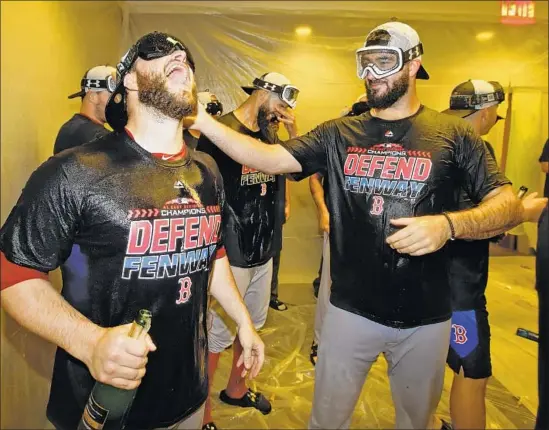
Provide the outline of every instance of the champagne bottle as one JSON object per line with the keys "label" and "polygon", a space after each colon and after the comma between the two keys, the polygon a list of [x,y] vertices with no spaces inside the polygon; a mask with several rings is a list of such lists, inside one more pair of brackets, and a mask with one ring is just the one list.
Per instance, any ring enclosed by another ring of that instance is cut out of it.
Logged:
{"label": "champagne bottle", "polygon": [[[120,429],[124,428],[125,421],[138,388],[131,390],[120,389],[107,384],[96,382],[86,405],[77,430],[99,430]],[[133,323],[129,333],[130,338],[138,339],[147,334],[151,326],[151,319],[152,315],[149,310],[142,309]]]}

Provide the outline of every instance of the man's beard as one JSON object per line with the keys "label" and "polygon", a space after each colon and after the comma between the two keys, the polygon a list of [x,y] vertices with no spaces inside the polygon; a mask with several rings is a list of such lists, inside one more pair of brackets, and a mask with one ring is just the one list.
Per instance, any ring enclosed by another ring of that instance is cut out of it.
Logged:
{"label": "man's beard", "polygon": [[408,90],[409,86],[409,76],[406,70],[399,79],[393,82],[392,87],[388,89],[386,93],[378,95],[368,86],[368,80],[364,80],[367,97],[369,107],[377,109],[387,109],[397,102]]}
{"label": "man's beard", "polygon": [[196,114],[197,110],[197,89],[194,83],[191,91],[186,90],[182,90],[178,93],[174,94],[169,91],[167,87],[167,79],[158,73],[144,74],[137,73],[138,95],[139,101],[144,105],[155,109],[162,115],[173,119],[180,120],[184,117]]}
{"label": "man's beard", "polygon": [[261,105],[258,110],[257,121],[260,130],[265,131],[272,129],[276,130],[275,124],[273,124],[274,113],[268,111],[266,105]]}

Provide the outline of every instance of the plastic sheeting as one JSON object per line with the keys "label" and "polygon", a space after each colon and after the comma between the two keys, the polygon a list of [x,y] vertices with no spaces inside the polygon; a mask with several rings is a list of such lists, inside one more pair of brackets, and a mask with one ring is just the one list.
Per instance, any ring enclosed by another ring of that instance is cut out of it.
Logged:
{"label": "plastic sheeting", "polygon": [[[282,285],[280,293],[282,299],[290,303],[289,311],[282,312],[270,310],[267,322],[260,334],[266,345],[266,362],[253,387],[263,392],[272,402],[273,410],[267,417],[255,410],[238,408],[226,405],[218,400],[218,393],[226,388],[233,354],[231,348],[223,353],[214,379],[212,394],[213,417],[219,428],[232,429],[298,429],[307,428],[312,404],[314,385],[314,368],[309,361],[310,346],[312,341],[315,306],[311,286],[307,285]],[[536,331],[536,316],[531,307],[536,304],[536,294],[530,284],[534,281],[533,258],[500,257],[492,259],[491,281],[487,291],[492,328],[492,358],[495,375],[488,384],[486,407],[488,429],[533,428],[535,411],[537,399],[535,395],[536,344],[515,336],[514,331],[519,325]],[[370,372],[354,412],[351,428],[394,428],[394,412],[387,374],[387,365],[384,357],[380,356]],[[443,395],[436,414],[449,422],[449,394],[453,376],[451,371],[447,369]],[[292,252],[286,250],[286,259],[298,257]]]}
{"label": "plastic sheeting", "polygon": [[[538,24],[527,26],[510,26],[497,23],[498,8],[491,9],[495,2],[479,2],[477,6],[467,10],[470,21],[460,21],[466,13],[467,2],[431,2],[433,13],[426,13],[426,2],[375,2],[346,2],[338,9],[339,2],[310,2],[299,14],[298,2],[271,2],[268,7],[262,2],[234,2],[234,7],[222,2],[146,2],[141,7],[139,2],[131,6],[143,13],[129,13],[128,44],[149,31],[162,30],[175,34],[191,48],[197,67],[196,76],[199,89],[209,89],[218,95],[227,112],[239,105],[247,96],[239,87],[250,84],[254,78],[268,71],[284,73],[300,90],[296,114],[300,132],[305,133],[322,122],[336,117],[364,91],[363,82],[356,77],[355,50],[362,45],[368,32],[377,25],[394,17],[410,24],[418,31],[424,47],[423,62],[431,77],[430,81],[417,81],[420,100],[426,105],[437,110],[447,109],[451,91],[457,84],[468,79],[498,80],[508,90],[546,93],[548,80],[547,21],[542,15]],[[527,167],[531,172],[540,171],[535,156],[517,156],[523,143],[524,128],[546,120],[547,98],[542,97],[539,105],[525,105],[515,114],[511,129],[510,154],[516,154],[507,163],[513,181],[522,183],[523,179],[513,173]],[[315,219],[316,213],[306,182],[292,185],[293,218],[285,227],[285,237],[313,238],[318,236]],[[504,124],[501,120],[486,138],[492,144],[501,163]],[[547,138],[547,130],[539,126],[528,130],[529,140],[540,149]],[[311,36],[298,36],[294,30],[299,26],[311,27]],[[530,191],[541,191],[541,181],[529,181]],[[546,13],[546,5],[538,5],[538,14]],[[508,107],[505,102],[499,109],[504,116]],[[437,20],[446,9],[447,14],[443,20]],[[424,11],[424,20],[418,20],[418,14]],[[530,243],[534,247],[535,237],[530,235]],[[488,10],[493,13],[488,20]]]}

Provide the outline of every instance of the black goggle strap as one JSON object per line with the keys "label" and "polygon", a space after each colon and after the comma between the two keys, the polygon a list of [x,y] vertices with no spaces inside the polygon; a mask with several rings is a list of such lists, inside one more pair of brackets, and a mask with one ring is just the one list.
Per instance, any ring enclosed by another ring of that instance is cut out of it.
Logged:
{"label": "black goggle strap", "polygon": [[423,54],[423,48],[421,43],[419,43],[419,44],[414,47],[413,47],[408,50],[403,52],[403,63],[405,63],[417,58]]}
{"label": "black goggle strap", "polygon": [[492,93],[483,94],[467,95],[451,95],[451,107],[455,109],[457,108],[462,109],[475,109],[485,104],[495,102],[500,103],[505,100],[505,94],[503,90],[498,90]]}
{"label": "black goggle strap", "polygon": [[[295,104],[296,99],[299,92],[299,89],[290,85],[286,85],[282,86],[271,83],[263,80],[259,78],[254,78],[253,85],[257,88],[264,89],[278,94],[281,99],[285,102]],[[294,90],[293,93],[293,97],[291,97],[291,100],[286,100],[284,96],[284,92],[287,87],[289,87]]]}
{"label": "black goggle strap", "polygon": [[256,78],[253,82],[253,85],[258,88],[264,89],[282,95],[284,88],[285,87],[281,86]]}
{"label": "black goggle strap", "polygon": [[116,84],[115,80],[112,76],[108,76],[104,79],[91,79],[85,78],[81,80],[81,88],[90,89],[103,89],[107,90],[112,93],[116,89]]}

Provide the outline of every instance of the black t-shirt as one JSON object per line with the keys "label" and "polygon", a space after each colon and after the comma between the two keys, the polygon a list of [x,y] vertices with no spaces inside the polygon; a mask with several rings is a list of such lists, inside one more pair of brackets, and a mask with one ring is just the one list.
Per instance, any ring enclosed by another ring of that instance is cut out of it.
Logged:
{"label": "black t-shirt", "polygon": [[[486,305],[486,301],[485,292],[488,280],[489,264],[489,248],[490,240],[456,240],[449,243],[449,251],[450,255],[449,270],[453,310],[459,311],[461,310],[484,309]],[[471,199],[465,190],[461,189],[459,192],[459,210],[465,210],[477,206]],[[489,142],[484,141],[487,151],[487,156],[492,158],[495,165],[497,165],[493,148]]]}
{"label": "black t-shirt", "polygon": [[56,154],[64,150],[85,144],[110,133],[104,126],[98,124],[82,114],[77,113],[68,121],[64,124],[59,131],[54,145],[54,149],[53,153]]}
{"label": "black t-shirt", "polygon": [[[538,226],[538,238],[536,254],[536,278],[537,280],[536,285],[538,290],[542,290],[546,297],[549,297],[549,215],[548,208],[546,207],[540,218]],[[549,310],[546,310],[547,314],[545,315],[549,315]]]}
{"label": "black t-shirt", "polygon": [[[270,175],[242,165],[228,157],[203,135],[199,139],[197,150],[210,154],[216,162],[223,178],[226,196],[227,208],[224,236],[224,242],[230,264],[236,267],[251,267],[264,264],[280,250],[282,245],[282,225],[284,218],[284,205],[285,179],[284,175]],[[240,133],[253,137],[267,144],[272,144],[280,141],[273,130],[269,129],[255,132],[248,129],[231,112],[219,118],[220,122]]]}
{"label": "black t-shirt", "polygon": [[[545,144],[541,155],[539,159],[539,162],[549,162],[549,139],[548,139]],[[549,197],[549,174],[546,174],[546,178],[544,190],[544,197]]]}
{"label": "black t-shirt", "polygon": [[[47,273],[58,267],[77,273],[78,283],[64,282],[62,295],[69,303],[93,322],[103,327],[111,327],[131,322],[142,307],[152,312],[151,337],[158,348],[148,356],[147,372],[139,388],[128,419],[128,428],[150,429],[169,426],[193,413],[205,400],[208,392],[206,318],[208,280],[213,261],[221,244],[221,210],[224,200],[222,179],[213,160],[205,154],[188,152],[182,161],[172,162],[161,161],[135,143],[126,133],[116,133],[50,158],[32,174],[20,198],[0,231],[0,248],[10,262]],[[71,430],[76,428],[94,383],[86,366],[59,347],[56,354],[47,416],[58,429]],[[70,252],[76,243],[81,252]]]}
{"label": "black t-shirt", "polygon": [[187,146],[188,147],[194,150],[196,149],[198,141],[199,138],[193,136],[186,128],[183,132],[183,137],[184,141]]}
{"label": "black t-shirt", "polygon": [[330,243],[331,249],[331,275],[332,279],[331,302],[336,306],[391,327],[413,327],[447,320],[451,314],[447,249],[419,257],[398,254],[386,244],[386,238],[398,230],[388,222],[394,218],[437,214],[457,209],[457,190],[463,187],[474,202],[480,202],[490,191],[509,182],[497,169],[492,159],[487,157],[483,142],[473,131],[468,122],[421,107],[415,115],[402,120],[387,121],[372,117],[371,113],[328,121],[305,135],[282,143],[301,165],[305,176],[326,169],[329,189],[328,207],[331,215]]}

